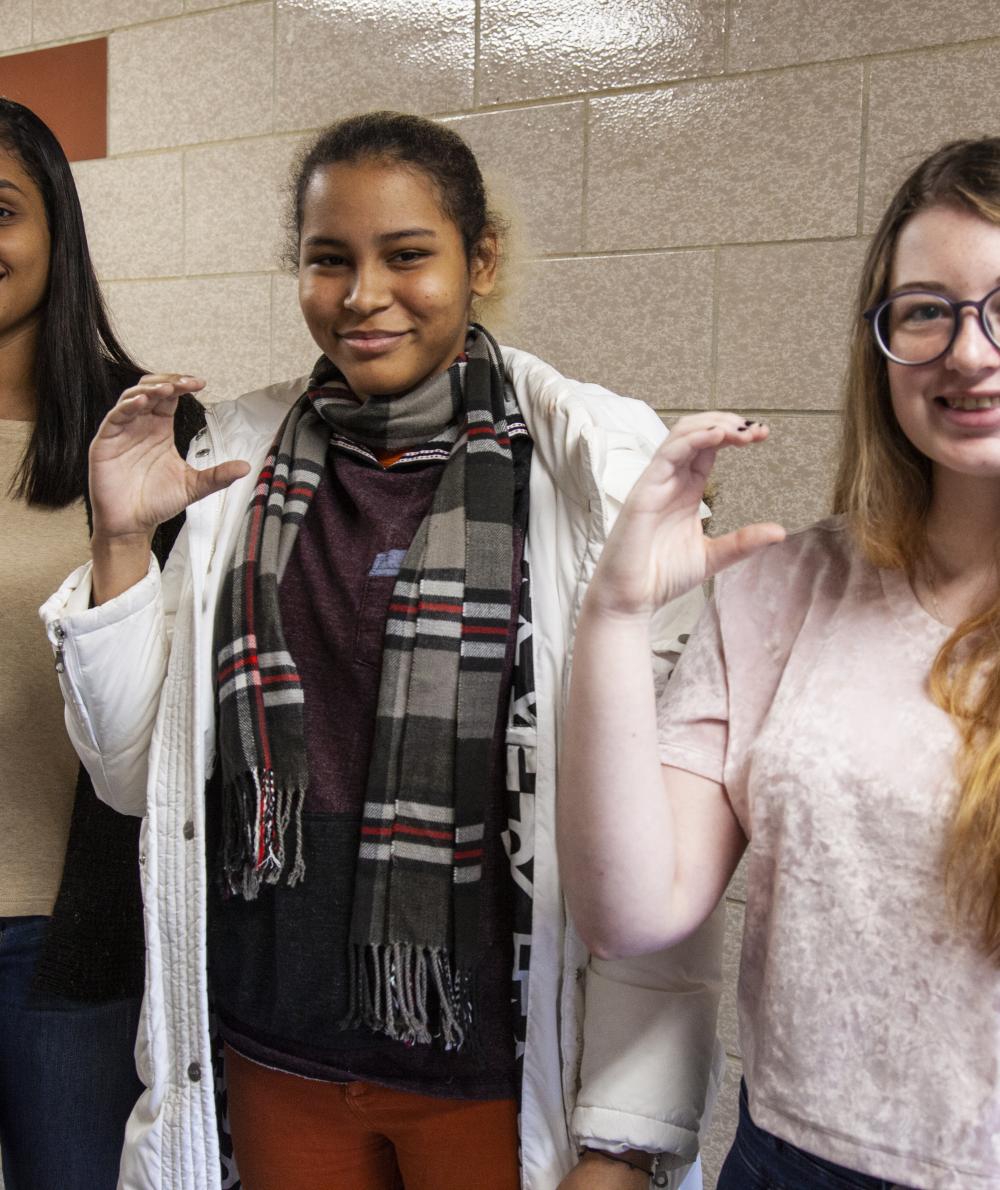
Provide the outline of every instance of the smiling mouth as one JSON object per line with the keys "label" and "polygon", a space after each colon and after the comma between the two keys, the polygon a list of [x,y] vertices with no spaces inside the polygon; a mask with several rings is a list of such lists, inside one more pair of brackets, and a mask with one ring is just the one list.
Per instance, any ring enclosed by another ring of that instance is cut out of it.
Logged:
{"label": "smiling mouth", "polygon": [[1000,408],[1000,395],[981,396],[939,397],[935,399],[950,409],[968,411],[987,409]]}
{"label": "smiling mouth", "polygon": [[358,331],[341,333],[339,337],[349,342],[356,343],[375,342],[402,337],[406,331],[374,330],[372,331]]}

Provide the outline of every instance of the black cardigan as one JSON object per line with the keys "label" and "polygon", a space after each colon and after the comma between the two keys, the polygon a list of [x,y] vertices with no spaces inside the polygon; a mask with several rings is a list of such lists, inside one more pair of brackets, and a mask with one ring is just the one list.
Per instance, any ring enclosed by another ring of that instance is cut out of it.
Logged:
{"label": "black cardigan", "polygon": [[[141,996],[144,984],[145,946],[138,858],[139,817],[119,813],[98,799],[85,768],[80,767],[61,883],[34,977],[33,991],[80,1001],[100,1002]],[[191,439],[205,424],[205,411],[193,397],[183,397],[175,416],[175,443],[184,457]],[[157,528],[151,548],[163,567],[184,521],[183,513]]]}

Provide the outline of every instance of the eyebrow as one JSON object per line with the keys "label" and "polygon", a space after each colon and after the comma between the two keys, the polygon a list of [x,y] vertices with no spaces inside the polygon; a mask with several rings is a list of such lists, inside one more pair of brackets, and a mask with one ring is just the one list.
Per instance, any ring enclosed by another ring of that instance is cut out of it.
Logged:
{"label": "eyebrow", "polygon": [[[384,244],[402,239],[422,237],[437,238],[437,233],[431,229],[416,227],[383,233],[376,237],[378,242]],[[305,241],[307,247],[321,246],[344,248],[348,246],[345,241],[333,237],[321,236],[308,236]]]}
{"label": "eyebrow", "polygon": [[[925,291],[939,293],[946,296],[953,292],[950,286],[940,281],[930,280],[915,280],[902,283],[890,290],[887,296],[891,297],[911,291]],[[1000,287],[1000,275],[994,279],[994,286]]]}
{"label": "eyebrow", "polygon": [[6,189],[15,191],[19,194],[23,195],[24,193],[20,187],[8,179],[0,178],[0,190]]}

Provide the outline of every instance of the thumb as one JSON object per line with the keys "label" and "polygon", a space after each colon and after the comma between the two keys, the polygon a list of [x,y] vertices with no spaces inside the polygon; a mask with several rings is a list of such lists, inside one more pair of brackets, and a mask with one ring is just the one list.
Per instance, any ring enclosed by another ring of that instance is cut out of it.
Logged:
{"label": "thumb", "polygon": [[191,502],[193,503],[227,487],[247,474],[251,468],[245,460],[230,460],[200,471],[194,471],[191,484],[192,494]]}
{"label": "thumb", "polygon": [[717,538],[707,538],[705,542],[706,554],[706,578],[714,575],[770,545],[777,544],[784,540],[786,533],[783,527],[775,523],[756,523]]}

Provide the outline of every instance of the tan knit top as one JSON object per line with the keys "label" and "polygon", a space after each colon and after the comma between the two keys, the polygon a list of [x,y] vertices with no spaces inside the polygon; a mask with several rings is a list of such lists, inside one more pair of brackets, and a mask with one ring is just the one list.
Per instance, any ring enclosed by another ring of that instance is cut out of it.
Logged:
{"label": "tan knit top", "polygon": [[53,666],[52,655],[37,614],[39,606],[71,570],[89,556],[86,519],[81,501],[61,510],[33,507],[11,497],[8,488],[33,430],[32,422],[0,420],[0,766],[0,841],[0,916],[50,914],[62,872],[78,764],[63,727],[63,703]]}

